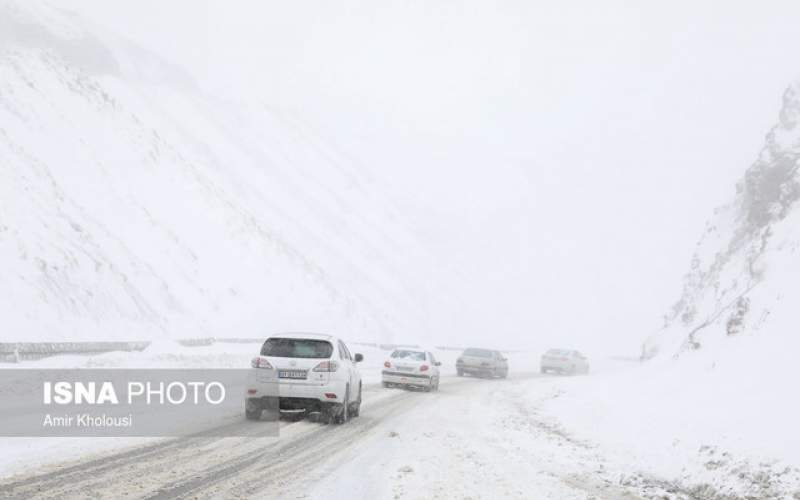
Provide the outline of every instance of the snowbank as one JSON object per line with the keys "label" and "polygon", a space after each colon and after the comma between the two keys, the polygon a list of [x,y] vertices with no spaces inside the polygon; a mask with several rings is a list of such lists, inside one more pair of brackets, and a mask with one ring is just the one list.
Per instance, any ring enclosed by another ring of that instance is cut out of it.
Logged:
{"label": "snowbank", "polygon": [[580,379],[552,381],[551,393],[537,398],[550,417],[578,436],[617,451],[621,460],[643,464],[644,468],[701,491],[700,498],[746,497],[751,498],[785,498],[800,491],[800,439],[796,430],[800,417],[800,403],[795,396],[798,371],[800,305],[800,213],[797,202],[800,198],[800,82],[787,89],[778,122],[767,136],[764,149],[738,185],[735,200],[716,211],[696,249],[681,297],[666,317],[664,329],[645,343],[644,356],[655,358],[617,372]]}

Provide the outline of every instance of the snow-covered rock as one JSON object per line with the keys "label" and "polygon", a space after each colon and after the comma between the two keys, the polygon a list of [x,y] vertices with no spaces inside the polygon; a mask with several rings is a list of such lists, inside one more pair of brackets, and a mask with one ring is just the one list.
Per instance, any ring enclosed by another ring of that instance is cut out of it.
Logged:
{"label": "snow-covered rock", "polygon": [[800,446],[796,431],[800,408],[796,400],[797,354],[800,344],[797,327],[800,322],[800,218],[798,161],[800,157],[800,82],[786,90],[778,124],[768,133],[763,150],[737,186],[734,201],[716,211],[696,249],[681,298],[665,318],[664,328],[645,342],[643,355],[651,360],[586,378],[554,382],[555,397],[543,403],[545,413],[578,437],[619,453],[629,463],[665,480],[677,498],[798,498],[800,487]]}
{"label": "snow-covered rock", "polygon": [[732,202],[716,211],[698,245],[680,299],[666,317],[664,330],[649,340],[645,348],[652,355],[657,349],[670,355],[723,342],[728,338],[754,335],[778,337],[797,346],[796,328],[800,317],[800,285],[797,281],[800,269],[800,179],[800,81],[790,86],[785,92],[778,122],[767,135],[765,144],[758,158],[736,186],[736,196]]}
{"label": "snow-covered rock", "polygon": [[186,73],[156,55],[44,3],[3,0],[0,4],[0,314],[4,341],[178,338],[212,336],[256,336],[277,330],[302,328],[335,331],[348,338],[389,342],[401,334],[426,335],[436,265],[369,175],[299,117],[258,102],[225,102],[203,94]]}

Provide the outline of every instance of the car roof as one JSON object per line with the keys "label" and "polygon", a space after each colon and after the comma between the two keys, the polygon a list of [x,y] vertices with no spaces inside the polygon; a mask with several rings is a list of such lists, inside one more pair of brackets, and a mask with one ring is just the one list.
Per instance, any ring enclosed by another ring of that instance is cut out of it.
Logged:
{"label": "car roof", "polygon": [[327,340],[329,341],[337,339],[334,336],[326,334],[315,333],[307,332],[285,332],[283,333],[278,333],[270,335],[268,338],[297,338],[319,340]]}

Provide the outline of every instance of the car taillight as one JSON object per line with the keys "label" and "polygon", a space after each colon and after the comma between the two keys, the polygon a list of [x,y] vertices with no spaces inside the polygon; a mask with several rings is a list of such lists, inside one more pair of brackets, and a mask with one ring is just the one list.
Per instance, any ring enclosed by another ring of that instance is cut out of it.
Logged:
{"label": "car taillight", "polygon": [[252,359],[251,364],[252,368],[273,369],[272,365],[270,364],[268,360],[264,358],[259,356]]}
{"label": "car taillight", "polygon": [[420,366],[420,371],[423,372],[428,370],[429,368],[429,366],[425,364],[424,364]]}
{"label": "car taillight", "polygon": [[338,370],[338,363],[332,360],[330,361],[324,361],[318,364],[313,370],[315,372],[334,372]]}
{"label": "car taillight", "polygon": [[389,361],[385,361],[383,366],[386,368],[391,368],[391,363]]}

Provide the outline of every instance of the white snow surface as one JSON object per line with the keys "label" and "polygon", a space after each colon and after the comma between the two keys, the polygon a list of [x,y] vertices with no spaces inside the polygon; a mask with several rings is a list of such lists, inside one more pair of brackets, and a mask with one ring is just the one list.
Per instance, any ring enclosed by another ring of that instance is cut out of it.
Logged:
{"label": "white snow surface", "polygon": [[625,371],[560,383],[558,397],[543,404],[546,412],[577,436],[590,440],[683,485],[710,489],[695,492],[697,498],[791,498],[800,491],[800,435],[796,432],[800,416],[800,403],[795,396],[799,370],[795,358],[800,346],[796,325],[800,324],[800,288],[796,279],[800,274],[800,174],[800,82],[788,87],[777,125],[767,134],[764,149],[737,186],[735,200],[716,211],[697,247],[680,299],[665,318],[665,327],[646,341],[642,356],[653,358]]}
{"label": "white snow surface", "polygon": [[0,1],[0,263],[0,314],[3,318],[2,341],[182,338],[212,336],[261,336],[267,332],[299,329],[326,331],[369,340],[391,341],[396,336],[424,338],[431,332],[428,310],[449,294],[436,286],[437,265],[365,170],[290,112],[269,108],[261,102],[225,102],[201,93],[185,73],[153,54],[43,2]]}
{"label": "white snow surface", "polygon": [[[60,368],[83,369],[202,369],[207,370],[236,368],[245,369],[250,367],[250,361],[259,353],[261,345],[254,343],[217,343],[207,346],[187,347],[170,340],[153,341],[146,349],[140,352],[111,352],[94,355],[62,355],[16,364],[0,364],[0,369],[49,369]],[[0,477],[27,472],[39,467],[65,461],[78,460],[99,452],[145,444],[161,438],[0,438]],[[364,385],[375,385],[380,383],[383,364],[389,357],[392,351],[349,342],[351,352],[364,354],[364,361],[358,365]],[[437,359],[443,363],[440,369],[442,376],[455,375],[455,361],[461,351],[431,349]],[[528,353],[511,354],[511,363],[522,369],[536,369]]]}
{"label": "white snow surface", "polygon": [[792,331],[800,318],[800,310],[796,306],[800,289],[792,277],[800,276],[800,213],[797,202],[800,198],[800,81],[786,89],[777,124],[768,132],[762,152],[736,187],[736,196],[732,202],[716,211],[698,245],[680,299],[665,318],[665,328],[648,341],[647,350],[668,355],[680,354],[692,349],[713,352],[733,337],[754,336],[761,340],[750,347],[779,355],[774,349],[780,345],[791,350],[799,345]]}

